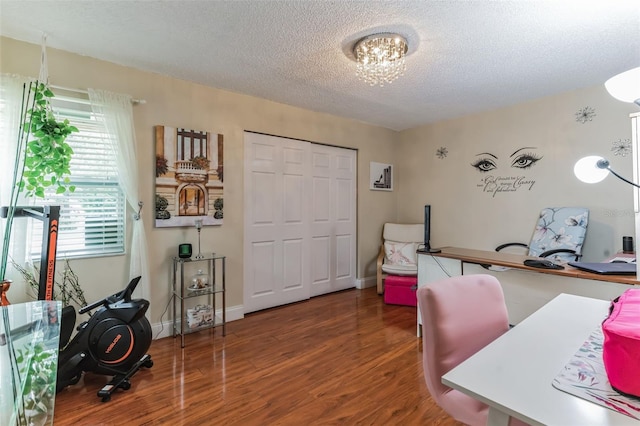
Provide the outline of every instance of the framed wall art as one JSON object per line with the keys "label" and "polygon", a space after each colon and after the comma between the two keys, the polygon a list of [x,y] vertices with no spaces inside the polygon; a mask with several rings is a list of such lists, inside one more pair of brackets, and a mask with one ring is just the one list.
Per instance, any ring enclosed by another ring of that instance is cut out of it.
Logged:
{"label": "framed wall art", "polygon": [[156,175],[155,182],[155,227],[194,226],[196,220],[201,220],[203,226],[212,225],[222,225],[223,218],[223,135],[197,130],[164,126],[155,126]]}
{"label": "framed wall art", "polygon": [[379,163],[375,162],[370,162],[370,189],[372,190],[393,191],[393,166],[390,164]]}

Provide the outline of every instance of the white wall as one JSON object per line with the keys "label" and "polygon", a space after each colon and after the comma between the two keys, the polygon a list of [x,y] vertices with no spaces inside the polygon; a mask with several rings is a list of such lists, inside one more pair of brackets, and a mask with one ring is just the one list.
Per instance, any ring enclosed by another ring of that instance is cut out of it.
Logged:
{"label": "white wall", "polygon": [[[636,106],[615,100],[599,85],[502,109],[438,123],[402,132],[400,146],[401,160],[396,169],[399,175],[398,182],[399,220],[404,221],[421,221],[424,204],[432,204],[432,246],[455,246],[491,250],[501,243],[517,241],[527,243],[530,239],[540,210],[545,207],[564,206],[583,206],[589,208],[591,214],[584,250],[584,260],[598,261],[622,249],[622,235],[635,236],[632,187],[610,175],[603,183],[590,185],[579,182],[573,173],[573,164],[584,155],[596,154],[609,158],[613,169],[625,176],[632,178],[632,157],[630,152],[626,157],[614,155],[612,142],[631,139],[630,113],[638,111]],[[511,192],[485,193],[483,180],[489,176],[511,179],[507,182],[516,182],[519,177],[534,184],[525,184]],[[511,167],[510,154],[522,147],[536,147],[527,150],[542,158],[527,170]],[[478,154],[487,152],[497,155],[497,169],[481,174],[471,166]],[[594,108],[596,115],[584,124],[576,121],[576,112],[587,106]],[[447,149],[448,155],[441,159],[435,154],[441,146]]]}

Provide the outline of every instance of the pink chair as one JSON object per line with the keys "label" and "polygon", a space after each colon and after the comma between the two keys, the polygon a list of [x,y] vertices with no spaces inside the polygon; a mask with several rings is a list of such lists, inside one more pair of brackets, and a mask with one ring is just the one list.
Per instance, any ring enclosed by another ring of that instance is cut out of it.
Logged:
{"label": "pink chair", "polygon": [[[502,289],[497,279],[489,275],[479,274],[453,277],[428,284],[417,289],[417,297],[422,317],[423,341],[423,366],[426,383],[431,396],[441,408],[458,421],[470,425],[487,425],[488,406],[458,391],[445,386],[441,381],[442,376],[509,329],[508,316]],[[511,426],[525,424],[513,418],[509,421]]]}

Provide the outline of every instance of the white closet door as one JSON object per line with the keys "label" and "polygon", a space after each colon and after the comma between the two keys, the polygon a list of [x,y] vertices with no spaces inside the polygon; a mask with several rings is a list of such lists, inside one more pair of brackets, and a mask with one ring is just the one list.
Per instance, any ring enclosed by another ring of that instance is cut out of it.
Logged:
{"label": "white closet door", "polygon": [[310,179],[310,143],[271,136],[245,132],[245,185],[244,291],[244,309],[246,313],[310,298],[310,206],[311,202]]}
{"label": "white closet door", "polygon": [[311,279],[311,297],[344,289],[355,287],[356,243],[356,151],[348,149],[312,144],[312,194],[313,202],[311,214]]}

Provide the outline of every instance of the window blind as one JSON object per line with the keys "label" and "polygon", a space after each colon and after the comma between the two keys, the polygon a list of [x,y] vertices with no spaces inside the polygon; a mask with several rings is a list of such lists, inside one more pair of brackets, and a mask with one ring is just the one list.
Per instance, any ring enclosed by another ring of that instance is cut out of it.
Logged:
{"label": "window blind", "polygon": [[[69,177],[76,189],[73,193],[55,194],[55,187],[45,194],[45,199],[35,198],[35,205],[60,205],[60,217],[58,239],[58,257],[65,257],[69,258],[124,253],[125,219],[125,196],[119,185],[115,152],[111,149],[111,140],[114,136],[108,133],[103,123],[92,111],[88,98],[81,95],[65,96],[56,94],[51,103],[54,114],[59,120],[67,120],[80,131],[68,136],[66,140],[74,152],[70,165],[71,173]],[[32,220],[30,255],[38,259],[41,251],[42,223],[37,220]]]}

